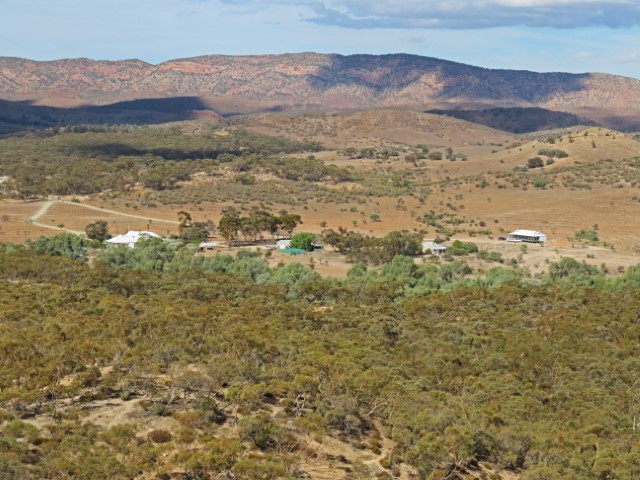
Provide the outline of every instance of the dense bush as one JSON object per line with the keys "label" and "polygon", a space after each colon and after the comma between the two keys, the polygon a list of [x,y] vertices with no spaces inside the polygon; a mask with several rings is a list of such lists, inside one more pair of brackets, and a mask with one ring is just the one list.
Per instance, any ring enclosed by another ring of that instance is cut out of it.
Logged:
{"label": "dense bush", "polygon": [[312,251],[312,245],[315,240],[315,235],[311,233],[305,232],[300,233],[296,234],[291,237],[291,245],[290,243],[291,248],[296,248],[308,251]]}
{"label": "dense bush", "polygon": [[539,157],[535,157],[530,159],[527,161],[527,168],[530,169],[540,168],[544,166],[544,161]]}
{"label": "dense bush", "polygon": [[[294,423],[300,435],[329,433],[354,442],[368,439],[378,424],[396,445],[386,461],[390,469],[409,461],[425,479],[445,477],[458,468],[486,462],[518,473],[523,478],[637,478],[640,474],[634,428],[637,415],[637,351],[640,274],[635,266],[617,280],[606,280],[595,268],[568,258],[550,265],[549,279],[535,283],[523,281],[522,270],[494,268],[483,278],[471,279],[468,264],[457,261],[441,265],[417,264],[411,258],[398,255],[375,271],[356,263],[345,280],[326,279],[297,263],[269,270],[261,258],[195,257],[184,248],[172,253],[150,240],[141,246],[155,262],[146,263],[137,258],[116,268],[38,253],[32,248],[0,247],[0,389],[0,471],[4,478],[62,478],[61,473],[87,479],[136,478],[179,469],[194,478],[208,478],[229,471],[256,476],[282,475],[300,452],[290,427]],[[107,397],[129,398],[131,392],[149,400],[139,401],[149,415],[172,415],[181,429],[143,436],[131,423],[106,428],[81,419],[75,409],[56,411],[57,400],[84,402]],[[51,411],[56,420],[32,426],[15,418]],[[228,438],[233,429],[215,430],[235,414],[241,438]],[[241,440],[266,452],[257,457]],[[333,307],[317,312],[318,303]],[[284,407],[270,415],[274,404]]]}
{"label": "dense bush", "polygon": [[57,235],[48,237],[41,237],[34,242],[28,242],[27,245],[34,250],[37,254],[44,255],[68,257],[73,259],[85,261],[87,260],[88,241],[72,233],[62,233]]}

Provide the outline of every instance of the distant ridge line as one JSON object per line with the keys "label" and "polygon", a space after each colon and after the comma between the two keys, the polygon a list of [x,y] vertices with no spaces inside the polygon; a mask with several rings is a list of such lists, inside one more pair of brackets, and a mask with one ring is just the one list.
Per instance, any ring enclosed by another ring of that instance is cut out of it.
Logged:
{"label": "distant ridge line", "polygon": [[533,72],[526,70],[491,69],[411,54],[355,55],[325,54],[307,52],[275,55],[209,55],[171,60],[154,65],[137,59],[119,60],[94,60],[86,58],[38,61],[14,57],[0,57],[0,98],[11,101],[30,101],[40,105],[58,106],[87,104],[100,105],[142,99],[184,97],[197,97],[221,114],[276,110],[346,109],[380,107],[407,107],[423,109],[487,109],[500,107],[541,108],[572,113],[617,128],[637,122],[640,109],[640,80],[602,73]]}

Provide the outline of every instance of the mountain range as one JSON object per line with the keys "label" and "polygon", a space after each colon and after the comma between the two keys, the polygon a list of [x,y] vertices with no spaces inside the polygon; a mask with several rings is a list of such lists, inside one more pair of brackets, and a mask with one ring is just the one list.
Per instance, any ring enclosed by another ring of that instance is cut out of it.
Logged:
{"label": "mountain range", "polygon": [[[379,107],[408,107],[422,109],[444,109],[539,108],[572,113],[609,127],[630,130],[640,130],[640,80],[601,73],[539,73],[527,71],[487,69],[439,59],[406,54],[341,56],[335,54],[298,53],[278,55],[233,56],[216,55],[173,60],[155,65],[138,60],[98,61],[83,58],[51,61],[38,61],[0,56],[0,98],[19,105],[71,108],[105,105],[142,99],[198,98],[196,110],[208,110],[223,115],[264,111],[357,109]],[[154,103],[146,102],[145,109]]]}

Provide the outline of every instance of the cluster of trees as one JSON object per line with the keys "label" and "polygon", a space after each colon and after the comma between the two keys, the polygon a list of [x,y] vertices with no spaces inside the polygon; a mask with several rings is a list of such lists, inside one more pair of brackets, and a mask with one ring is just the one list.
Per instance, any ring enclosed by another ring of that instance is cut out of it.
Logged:
{"label": "cluster of trees", "polygon": [[538,151],[538,155],[541,155],[549,157],[561,158],[565,158],[569,156],[565,151],[558,149],[541,149]]}
{"label": "cluster of trees", "polygon": [[543,155],[547,157],[545,161],[539,156],[532,158],[527,161],[527,168],[532,169],[545,167],[543,166],[547,165],[551,165],[555,163],[554,157],[557,158],[565,158],[569,156],[567,153],[562,150],[554,149],[541,149],[538,151],[538,155]]}
{"label": "cluster of trees", "polygon": [[235,208],[229,207],[222,210],[222,216],[218,224],[218,232],[226,241],[230,248],[241,236],[246,241],[255,241],[264,233],[270,234],[274,238],[285,236],[290,238],[293,232],[298,225],[303,223],[300,215],[289,213],[285,210],[281,211],[279,215],[274,215],[265,209],[253,208],[248,216],[241,216]]}
{"label": "cluster of trees", "polygon": [[340,155],[346,156],[352,159],[375,159],[386,160],[392,157],[399,157],[399,150],[392,148],[367,147],[363,148],[347,147],[338,151],[339,156]]}
{"label": "cluster of trees", "polygon": [[[411,258],[398,256],[374,272],[358,262],[345,280],[323,278],[299,264],[253,274],[260,257],[192,257],[180,248],[160,270],[154,267],[111,266],[99,259],[91,265],[71,258],[50,256],[53,250],[0,245],[0,425],[0,477],[9,479],[74,478],[102,480],[145,476],[163,478],[178,470],[191,478],[212,479],[227,471],[239,479],[300,477],[299,462],[313,447],[304,439],[330,434],[361,447],[375,437],[376,424],[396,445],[382,463],[396,477],[405,462],[414,466],[420,478],[463,478],[463,471],[481,462],[516,473],[523,480],[602,478],[634,479],[640,476],[636,429],[640,408],[636,362],[640,297],[640,268],[634,267],[618,279],[587,283],[598,275],[577,262],[563,258],[546,284],[520,282],[516,270],[495,269],[482,280],[465,280],[465,264],[416,265]],[[108,428],[80,418],[75,408],[62,408],[72,398],[78,408],[101,399],[118,398],[141,410],[145,423],[134,418]],[[177,425],[147,432],[146,422],[157,416],[170,417],[162,425]],[[53,420],[32,424],[20,419],[49,412]],[[444,288],[429,288],[429,281],[460,276]],[[131,250],[161,248],[151,240]],[[274,401],[281,407],[277,415],[268,414]],[[350,465],[354,478],[360,478],[356,464]],[[316,311],[319,304],[333,307]]]}
{"label": "cluster of trees", "polygon": [[414,256],[422,253],[422,241],[421,236],[404,231],[394,231],[381,238],[373,237],[350,231],[340,227],[337,231],[330,229],[324,231],[322,235],[323,241],[340,253],[345,254],[350,261],[362,261],[375,264],[390,262],[397,255]]}
{"label": "cluster of trees", "polygon": [[216,229],[216,226],[214,222],[210,220],[206,221],[194,221],[190,213],[185,211],[180,211],[178,214],[178,218],[180,223],[178,229],[180,239],[186,242],[203,241],[207,239],[209,235],[214,233]]}

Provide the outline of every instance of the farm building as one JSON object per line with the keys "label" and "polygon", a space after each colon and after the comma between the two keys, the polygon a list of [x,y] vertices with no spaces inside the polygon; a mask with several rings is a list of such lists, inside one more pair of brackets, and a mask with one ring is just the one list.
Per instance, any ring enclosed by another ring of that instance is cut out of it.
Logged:
{"label": "farm building", "polygon": [[422,242],[422,253],[430,253],[434,255],[444,255],[446,252],[446,248],[444,245],[433,242],[428,241],[426,242]]}
{"label": "farm building", "polygon": [[521,229],[517,229],[509,234],[512,241],[518,241],[530,243],[547,243],[548,241],[547,236],[541,232],[537,231]]}
{"label": "farm building", "polygon": [[198,247],[198,250],[201,251],[212,250],[220,246],[218,242],[201,242]]}
{"label": "farm building", "polygon": [[277,246],[278,250],[282,250],[290,248],[291,244],[291,240],[289,239],[283,239],[277,241]]}
{"label": "farm building", "polygon": [[106,243],[111,246],[116,246],[125,245],[131,248],[133,248],[137,242],[141,239],[156,238],[161,238],[160,235],[150,231],[128,231],[127,233],[122,235],[118,235],[110,239],[106,240]]}

